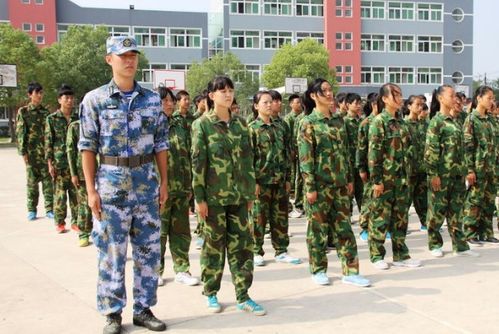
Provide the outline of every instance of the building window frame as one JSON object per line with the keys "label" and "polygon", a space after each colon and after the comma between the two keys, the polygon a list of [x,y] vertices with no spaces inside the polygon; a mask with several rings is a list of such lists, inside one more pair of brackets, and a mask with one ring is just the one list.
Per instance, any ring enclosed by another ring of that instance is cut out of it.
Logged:
{"label": "building window frame", "polygon": [[415,36],[413,35],[389,35],[387,36],[388,42],[388,52],[405,53],[414,53]]}
{"label": "building window frame", "polygon": [[[262,0],[263,10],[262,15],[275,16],[292,16],[293,14],[293,1],[291,0]],[[287,8],[287,13],[283,13],[285,8]]]}
{"label": "building window frame", "polygon": [[415,21],[415,2],[391,1],[389,1],[387,5],[388,16],[388,20],[404,20]]}
{"label": "building window frame", "polygon": [[415,73],[415,68],[410,66],[391,66],[389,67],[388,68],[388,72],[389,82],[397,84],[406,85],[411,85],[415,83],[415,78],[414,71]]}
{"label": "building window frame", "polygon": [[39,45],[44,45],[45,43],[45,36],[41,35],[36,35],[35,39],[35,43]]}
{"label": "building window frame", "polygon": [[43,5],[44,4],[44,0],[35,0],[35,4],[38,5]]}
{"label": "building window frame", "polygon": [[162,70],[166,70],[169,66],[165,63],[150,63],[147,68],[142,69],[142,71],[141,82],[150,83],[154,82],[153,81],[153,70],[158,70],[156,69]]}
{"label": "building window frame", "polygon": [[32,30],[32,24],[30,23],[22,23],[22,31],[27,32],[31,32]]}
{"label": "building window frame", "polygon": [[363,19],[384,20],[386,15],[386,3],[383,1],[376,1],[372,0],[374,1],[361,1],[361,18]]}
{"label": "building window frame", "polygon": [[253,81],[260,82],[261,74],[261,65],[257,64],[246,64],[244,65],[246,70],[250,75]]}
{"label": "building window frame", "polygon": [[[442,54],[443,52],[443,36],[433,35],[418,35],[417,38],[417,52],[420,53],[425,53]],[[424,51],[427,50],[429,51]]]}
{"label": "building window frame", "polygon": [[35,26],[35,31],[38,32],[43,32],[45,31],[45,27],[43,23],[36,23]]}
{"label": "building window frame", "polygon": [[464,74],[463,72],[458,70],[458,71],[453,72],[451,79],[454,84],[462,84],[464,81]]}
{"label": "building window frame", "polygon": [[457,7],[453,9],[451,13],[451,16],[455,22],[460,23],[464,20],[465,14],[463,9],[459,7]]}
{"label": "building window frame", "polygon": [[[109,36],[129,36],[130,34],[130,26],[108,25],[104,26],[107,28]],[[123,30],[124,31],[119,31],[119,30]]]}
{"label": "building window frame", "polygon": [[260,0],[230,0],[230,14],[233,15],[260,15]]}
{"label": "building window frame", "polygon": [[361,34],[361,51],[364,52],[385,52],[386,48],[386,35],[381,33],[373,33],[369,34]]}
{"label": "building window frame", "polygon": [[361,84],[367,84],[365,85],[372,84],[383,84],[387,81],[385,80],[386,72],[386,68],[383,66],[362,66],[361,69]]}
{"label": "building window frame", "polygon": [[[275,50],[280,49],[283,45],[287,43],[292,44],[293,40],[293,31],[282,31],[268,30],[264,30],[262,35],[263,45],[263,49],[271,50]],[[269,34],[277,34],[275,35],[269,36]],[[289,36],[286,34],[290,34]],[[270,41],[270,43],[267,42]]]}
{"label": "building window frame", "polygon": [[323,0],[295,0],[295,15],[298,16],[324,17],[324,5]]}
{"label": "building window frame", "polygon": [[309,31],[296,31],[296,42],[298,43],[305,39],[310,38],[315,40],[320,44],[324,44],[324,34],[323,32]]}
{"label": "building window frame", "polygon": [[[261,34],[259,30],[230,30],[230,37],[231,41],[230,48],[233,49],[261,49]],[[236,42],[236,44],[233,43]]]}
{"label": "building window frame", "polygon": [[199,49],[203,48],[202,47],[202,28],[174,27],[168,28],[168,33],[169,47],[174,48]]}
{"label": "building window frame", "polygon": [[441,85],[443,82],[443,68],[441,67],[436,67],[420,66],[422,67],[417,67],[417,84],[424,85]]}
{"label": "building window frame", "polygon": [[456,54],[461,54],[464,52],[465,46],[464,42],[458,38],[451,43],[451,48],[455,55]]}
{"label": "building window frame", "polygon": [[28,5],[32,2],[29,0],[21,0],[21,3],[25,5]]}
{"label": "building window frame", "polygon": [[417,3],[416,9],[417,15],[417,21],[434,22],[443,22],[443,9],[444,5],[437,3]]}
{"label": "building window frame", "polygon": [[137,43],[137,46],[141,47],[156,48],[164,48],[168,46],[167,39],[167,29],[164,27],[133,26],[133,35]]}

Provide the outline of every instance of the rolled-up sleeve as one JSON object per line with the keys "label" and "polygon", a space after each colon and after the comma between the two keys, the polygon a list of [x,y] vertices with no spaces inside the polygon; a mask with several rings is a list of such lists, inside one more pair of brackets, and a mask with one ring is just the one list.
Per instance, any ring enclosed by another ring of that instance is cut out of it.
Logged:
{"label": "rolled-up sleeve", "polygon": [[99,136],[100,134],[98,105],[94,102],[92,98],[87,95],[83,100],[80,106],[79,112],[80,122],[80,136],[78,144],[78,149],[81,151],[85,150],[92,151],[98,153]]}
{"label": "rolled-up sleeve", "polygon": [[168,134],[168,120],[164,113],[161,110],[161,106],[160,109],[159,116],[157,122],[156,132],[154,136],[154,152],[157,153],[169,149]]}

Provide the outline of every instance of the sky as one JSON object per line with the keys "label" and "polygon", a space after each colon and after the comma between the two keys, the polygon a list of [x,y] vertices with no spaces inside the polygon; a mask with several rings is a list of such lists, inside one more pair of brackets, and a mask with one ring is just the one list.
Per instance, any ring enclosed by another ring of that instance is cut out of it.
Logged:
{"label": "sky", "polygon": [[[499,78],[499,25],[497,22],[497,13],[499,13],[499,1],[495,0],[467,0],[474,1],[474,38],[473,71],[474,79],[483,79],[486,73],[488,80]],[[125,1],[120,0],[72,0],[78,4],[84,6],[115,8],[129,8],[129,4],[133,4],[136,10],[141,9],[154,9],[178,11],[194,11],[205,12],[209,10],[211,1],[207,0],[132,0]],[[454,0],[445,0],[451,4]]]}

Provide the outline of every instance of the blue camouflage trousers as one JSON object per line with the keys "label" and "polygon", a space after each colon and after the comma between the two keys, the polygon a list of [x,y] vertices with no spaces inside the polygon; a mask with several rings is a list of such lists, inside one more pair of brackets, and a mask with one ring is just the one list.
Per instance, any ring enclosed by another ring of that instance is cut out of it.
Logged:
{"label": "blue camouflage trousers", "polygon": [[126,304],[125,273],[125,266],[127,259],[127,249],[129,237],[132,247],[132,251],[134,282],[133,295],[134,299],[133,312],[137,314],[157,303],[157,284],[160,259],[160,224],[157,180],[156,175],[152,167],[139,167],[131,171],[127,168],[112,167],[107,171],[102,171],[102,165],[97,176],[97,187],[101,200],[101,220],[93,219],[93,226],[92,237],[98,253],[97,309],[102,314],[120,313]]}

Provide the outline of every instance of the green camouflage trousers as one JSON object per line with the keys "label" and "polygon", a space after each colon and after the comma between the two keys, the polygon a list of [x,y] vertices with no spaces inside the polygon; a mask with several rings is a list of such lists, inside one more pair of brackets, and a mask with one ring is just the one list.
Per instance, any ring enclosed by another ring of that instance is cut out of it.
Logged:
{"label": "green camouflage trousers", "polygon": [[341,262],[343,275],[355,275],[359,273],[359,262],[357,254],[357,247],[355,237],[352,231],[350,221],[350,198],[347,187],[334,187],[330,185],[323,184],[317,185],[318,193],[317,199],[314,204],[310,204],[305,200],[305,209],[308,221],[307,232],[307,246],[309,254],[309,268],[311,273],[314,274],[327,271],[328,261],[326,254],[326,248],[328,236],[328,229],[331,228],[333,233],[337,254]]}
{"label": "green camouflage trousers", "polygon": [[233,283],[235,287],[237,301],[241,303],[249,299],[248,290],[252,284],[253,276],[253,252],[254,246],[248,216],[247,203],[245,202],[239,205],[217,206],[213,205],[208,207],[208,215],[205,222],[203,230],[203,234],[205,238],[200,257],[201,269],[201,278],[203,282],[203,294],[206,296],[216,295],[219,290],[224,269],[226,252]]}
{"label": "green camouflage trousers", "polygon": [[38,203],[39,195],[39,183],[42,182],[42,189],[44,197],[44,204],[46,212],[53,211],[53,184],[52,179],[48,171],[47,163],[43,162],[35,165],[33,164],[26,164],[27,188],[27,207],[28,211],[36,212]]}
{"label": "green camouflage trousers", "polygon": [[265,230],[266,225],[269,225],[270,229],[272,245],[275,251],[276,256],[287,251],[289,244],[288,225],[288,205],[289,197],[283,185],[261,185],[258,199],[255,201],[252,214],[252,229],[254,241],[254,255],[264,255],[263,247]]}
{"label": "green camouflage trousers", "polygon": [[411,199],[422,226],[426,226],[428,206],[428,182],[426,174],[418,174],[411,176],[409,184],[409,195]]}
{"label": "green camouflage trousers", "polygon": [[80,180],[79,186],[76,190],[78,206],[77,213],[77,225],[80,230],[79,239],[84,239],[82,238],[88,239],[92,230],[93,225],[92,222],[92,213],[90,208],[88,205],[88,199],[86,187],[84,180]]}
{"label": "green camouflage trousers", "polygon": [[351,207],[350,211],[352,214],[353,210],[353,200],[355,197],[355,199],[359,213],[362,209],[363,199],[363,183],[361,177],[360,179],[359,170],[355,168],[353,169],[354,179],[354,183],[353,181],[354,189],[353,193],[351,196]]}
{"label": "green camouflage trousers", "polygon": [[362,205],[360,213],[359,224],[361,228],[363,231],[367,231],[369,223],[370,211],[371,202],[373,194],[372,182],[368,180],[367,182],[363,184],[363,188]]}
{"label": "green camouflage trousers", "polygon": [[76,224],[77,222],[77,205],[78,207],[77,199],[76,190],[74,186],[71,181],[69,170],[58,170],[54,182],[54,220],[56,224],[62,223],[65,224],[65,220],[67,216],[67,201],[69,195],[69,204],[71,212],[71,225]]}
{"label": "green camouflage trousers", "polygon": [[189,257],[189,249],[191,241],[191,237],[189,221],[189,200],[187,196],[179,196],[170,198],[166,201],[164,209],[161,214],[160,247],[160,275],[164,274],[166,245],[169,238],[169,247],[173,263],[173,268],[175,273],[182,272],[188,272],[190,268]]}
{"label": "green camouflage trousers", "polygon": [[495,236],[494,235],[492,223],[494,213],[493,208],[493,204],[495,201],[496,190],[494,184],[494,176],[490,174],[484,177],[478,177],[477,175],[476,183],[468,189],[465,201],[463,214],[464,232],[467,239],[477,238],[484,239]]}
{"label": "green camouflage trousers", "polygon": [[294,180],[294,197],[295,195],[294,207],[298,209],[303,210],[304,206],[303,179],[302,175],[299,171],[299,161],[297,158],[294,169],[297,171],[296,176],[292,177]]}
{"label": "green camouflage trousers", "polygon": [[373,263],[383,259],[386,253],[384,245],[387,231],[391,233],[391,238],[393,257],[393,261],[402,261],[410,258],[408,248],[405,241],[408,225],[408,208],[409,204],[408,195],[408,186],[399,184],[390,188],[385,185],[384,193],[377,198],[371,198],[371,205],[368,232],[369,234],[368,244],[369,242],[370,259]]}
{"label": "green camouflage trousers", "polygon": [[428,243],[430,251],[431,250],[443,247],[443,241],[440,229],[443,223],[444,219],[447,219],[448,229],[452,242],[453,251],[460,252],[470,249],[469,248],[461,228],[462,224],[460,220],[464,200],[465,190],[464,178],[460,176],[456,178],[441,177],[441,191],[435,192],[429,186],[428,193],[428,217],[427,221],[428,233]]}

